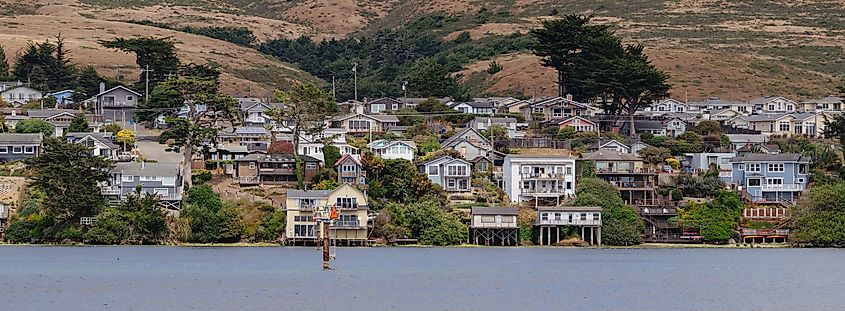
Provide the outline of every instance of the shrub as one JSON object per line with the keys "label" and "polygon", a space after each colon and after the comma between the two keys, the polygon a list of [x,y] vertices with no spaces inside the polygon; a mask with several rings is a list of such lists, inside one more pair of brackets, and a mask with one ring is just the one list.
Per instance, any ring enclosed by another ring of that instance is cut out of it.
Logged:
{"label": "shrub", "polygon": [[202,169],[194,169],[196,170],[192,170],[192,180],[195,185],[201,185],[206,183],[212,179],[212,175],[211,171]]}

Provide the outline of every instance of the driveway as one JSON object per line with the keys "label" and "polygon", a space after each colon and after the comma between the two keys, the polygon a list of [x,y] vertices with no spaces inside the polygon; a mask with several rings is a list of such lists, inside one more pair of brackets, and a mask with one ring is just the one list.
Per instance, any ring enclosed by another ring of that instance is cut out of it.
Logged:
{"label": "driveway", "polygon": [[159,136],[160,132],[156,130],[152,130],[139,127],[137,129],[136,142],[136,146],[143,158],[150,160],[154,160],[159,163],[180,163],[183,159],[183,154],[180,153],[164,151],[167,145],[157,143],[157,137]]}

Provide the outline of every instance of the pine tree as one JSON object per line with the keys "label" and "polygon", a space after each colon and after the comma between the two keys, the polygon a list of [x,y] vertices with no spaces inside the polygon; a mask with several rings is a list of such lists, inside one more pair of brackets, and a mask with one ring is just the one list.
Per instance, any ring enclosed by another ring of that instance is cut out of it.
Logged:
{"label": "pine tree", "polygon": [[5,54],[5,51],[2,45],[0,45],[0,81],[5,81],[12,80],[10,76],[8,60]]}

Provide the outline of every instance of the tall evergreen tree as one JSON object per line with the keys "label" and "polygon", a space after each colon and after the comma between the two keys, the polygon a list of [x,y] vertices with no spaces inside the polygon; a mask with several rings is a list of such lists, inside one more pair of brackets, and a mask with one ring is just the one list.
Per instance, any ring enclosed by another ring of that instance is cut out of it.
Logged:
{"label": "tall evergreen tree", "polygon": [[8,81],[13,79],[10,75],[10,70],[7,58],[5,52],[5,51],[2,45],[0,45],[0,81]]}
{"label": "tall evergreen tree", "polygon": [[72,119],[68,129],[68,132],[88,132],[89,128],[89,124],[86,119],[85,114],[81,113],[79,113]]}
{"label": "tall evergreen tree", "polygon": [[[176,54],[175,45],[172,41],[166,38],[144,37],[136,37],[134,38],[118,38],[108,41],[98,41],[102,46],[119,50],[136,55],[136,62],[139,67],[143,69],[149,68],[150,87],[158,83],[165,81],[169,74],[177,74],[179,67],[179,60]],[[143,87],[146,75],[143,71],[140,76],[138,86]]]}

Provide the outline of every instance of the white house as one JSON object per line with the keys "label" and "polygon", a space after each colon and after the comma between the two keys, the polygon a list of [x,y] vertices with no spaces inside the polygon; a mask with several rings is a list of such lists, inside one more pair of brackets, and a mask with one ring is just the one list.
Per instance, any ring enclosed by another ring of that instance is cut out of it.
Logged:
{"label": "white house", "polygon": [[6,102],[15,106],[19,106],[31,101],[40,100],[43,96],[42,92],[33,88],[23,85],[18,85],[16,86],[8,87],[0,92],[0,97]]}
{"label": "white house", "polygon": [[543,201],[559,205],[562,198],[575,196],[575,158],[566,156],[541,156],[519,155],[507,155],[504,160],[503,167],[503,186],[505,192],[513,203],[525,201]]}
{"label": "white house", "polygon": [[390,141],[382,139],[371,142],[367,145],[369,149],[371,149],[375,155],[385,159],[404,159],[409,161],[413,161],[416,147],[415,143],[413,141],[405,140]]}
{"label": "white house", "polygon": [[773,97],[767,97],[757,98],[748,102],[754,105],[756,111],[760,111],[763,113],[789,113],[796,112],[799,105],[794,101],[780,96]]}

